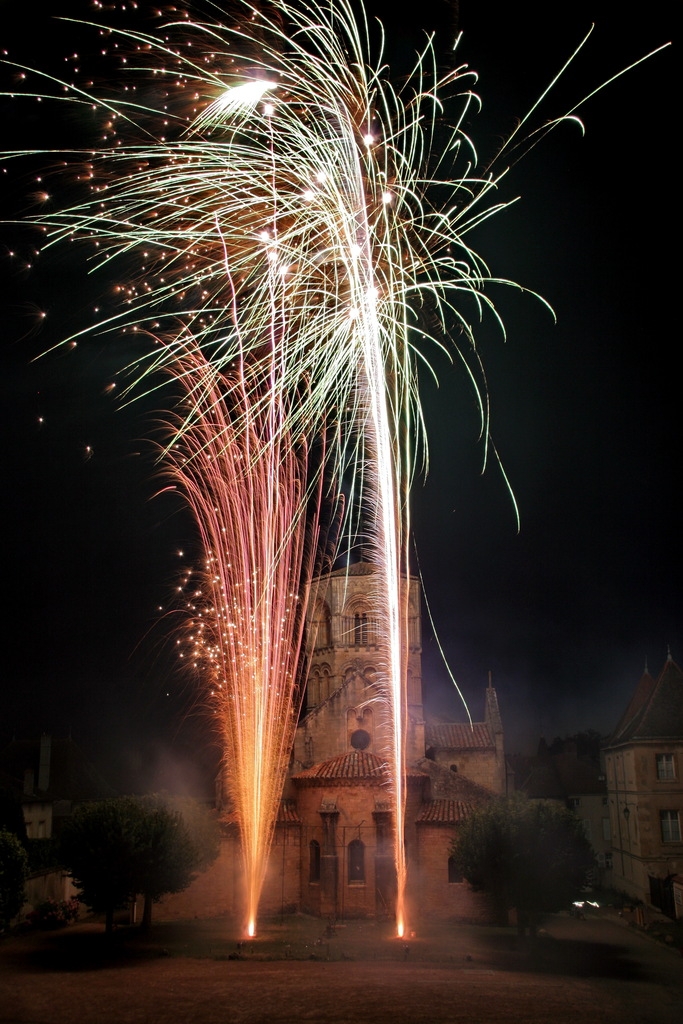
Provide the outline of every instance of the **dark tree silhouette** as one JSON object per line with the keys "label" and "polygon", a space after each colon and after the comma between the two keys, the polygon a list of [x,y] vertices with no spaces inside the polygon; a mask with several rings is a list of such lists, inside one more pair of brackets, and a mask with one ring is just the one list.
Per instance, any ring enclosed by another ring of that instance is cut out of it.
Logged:
{"label": "dark tree silhouette", "polygon": [[28,875],[28,858],[23,846],[15,834],[2,830],[0,834],[0,931],[8,926],[9,922],[20,910],[23,904],[25,896],[24,886]]}
{"label": "dark tree silhouette", "polygon": [[460,827],[451,852],[463,875],[473,888],[490,893],[498,920],[505,924],[509,908],[516,910],[519,931],[535,933],[541,914],[556,911],[569,905],[594,862],[594,855],[579,820],[563,806],[547,801],[530,800],[518,794],[511,798],[499,798],[474,811]]}
{"label": "dark tree silhouette", "polygon": [[62,859],[80,892],[80,899],[97,912],[105,912],[106,932],[112,932],[114,911],[141,893],[145,898],[143,927],[150,927],[152,905],[166,893],[182,891],[191,883],[196,869],[207,866],[217,853],[217,842],[212,847],[208,838],[211,834],[208,824],[193,838],[181,812],[162,796],[140,798],[126,797],[82,805],[65,825],[61,838]]}

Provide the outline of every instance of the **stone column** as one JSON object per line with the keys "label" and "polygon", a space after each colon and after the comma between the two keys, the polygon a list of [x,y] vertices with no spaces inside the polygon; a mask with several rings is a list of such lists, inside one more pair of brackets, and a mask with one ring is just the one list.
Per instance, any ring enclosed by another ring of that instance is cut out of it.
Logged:
{"label": "stone column", "polygon": [[319,812],[322,821],[323,835],[320,864],[320,910],[321,916],[336,918],[338,906],[338,858],[336,837],[339,813],[334,802],[324,802]]}
{"label": "stone column", "polygon": [[388,915],[392,916],[395,912],[396,890],[396,877],[393,847],[393,834],[392,811],[385,809],[379,809],[372,812],[376,831],[375,874],[375,913],[379,917]]}

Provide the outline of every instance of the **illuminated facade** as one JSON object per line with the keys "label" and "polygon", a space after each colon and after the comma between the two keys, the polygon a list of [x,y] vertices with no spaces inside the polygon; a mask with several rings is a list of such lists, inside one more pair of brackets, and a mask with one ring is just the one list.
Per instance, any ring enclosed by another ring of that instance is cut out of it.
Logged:
{"label": "illuminated facade", "polygon": [[[387,760],[388,726],[375,679],[381,670],[380,622],[373,595],[374,574],[371,565],[362,563],[331,573],[317,583],[308,626],[309,662],[305,704],[298,727],[260,905],[260,914],[300,911],[329,918],[392,916],[395,885],[393,850],[394,815]],[[506,790],[503,731],[494,688],[486,689],[484,721],[473,723],[426,723],[422,703],[420,600],[418,582],[411,579],[408,597],[408,682],[406,840],[408,867],[407,906],[409,922],[425,917],[482,921],[490,916],[486,897],[472,893],[450,860],[450,848],[459,822],[477,805]],[[226,836],[219,861],[185,893],[162,901],[161,917],[210,916],[240,912],[240,871],[237,824],[225,805]]]}
{"label": "illuminated facade", "polygon": [[614,886],[647,905],[654,906],[670,916],[683,916],[683,904],[676,906],[676,877],[683,873],[683,681],[683,673],[670,655],[656,680],[646,671],[641,679],[629,704],[605,748],[605,763],[612,837]]}

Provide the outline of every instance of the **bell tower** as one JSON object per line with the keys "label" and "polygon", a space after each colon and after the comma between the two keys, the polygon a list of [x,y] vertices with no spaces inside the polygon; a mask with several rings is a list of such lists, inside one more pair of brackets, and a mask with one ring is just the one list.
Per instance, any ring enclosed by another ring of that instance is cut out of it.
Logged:
{"label": "bell tower", "polygon": [[[313,582],[311,609],[307,624],[309,644],[309,663],[304,710],[297,731],[294,750],[295,770],[356,750],[381,755],[389,743],[389,724],[381,680],[384,670],[383,616],[377,590],[377,574],[372,564],[361,562],[346,568],[334,571]],[[418,581],[411,578],[403,583],[408,587],[407,670],[408,721],[407,726],[407,760],[412,764],[425,755],[422,699],[420,602]]]}

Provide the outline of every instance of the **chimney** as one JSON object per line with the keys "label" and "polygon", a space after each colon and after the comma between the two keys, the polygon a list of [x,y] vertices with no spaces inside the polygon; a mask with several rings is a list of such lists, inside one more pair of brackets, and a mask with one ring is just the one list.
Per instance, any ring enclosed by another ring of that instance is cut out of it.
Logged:
{"label": "chimney", "polygon": [[40,755],[38,781],[38,789],[44,792],[49,788],[50,778],[51,746],[51,736],[48,734],[42,734],[40,744]]}
{"label": "chimney", "polygon": [[33,795],[34,789],[34,770],[31,768],[26,768],[24,772],[23,795],[28,796]]}

